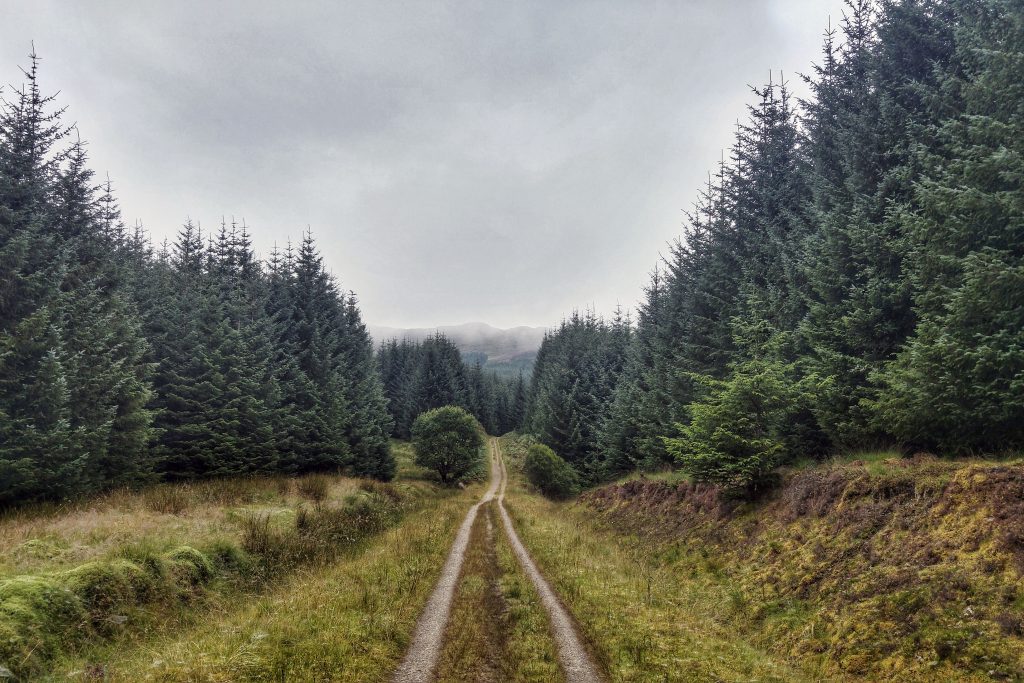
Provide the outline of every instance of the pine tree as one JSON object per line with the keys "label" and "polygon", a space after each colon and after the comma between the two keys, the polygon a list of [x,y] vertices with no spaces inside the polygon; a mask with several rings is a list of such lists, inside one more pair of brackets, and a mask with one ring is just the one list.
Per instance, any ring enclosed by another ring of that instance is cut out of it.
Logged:
{"label": "pine tree", "polygon": [[624,361],[625,353],[632,331],[628,318],[620,315],[610,324],[590,312],[583,314],[575,311],[555,332],[547,334],[538,353],[529,389],[524,427],[571,464],[586,471],[589,477],[599,476],[598,431],[605,421]]}
{"label": "pine tree", "polygon": [[268,278],[268,294],[265,306],[265,314],[270,326],[272,356],[271,364],[274,380],[280,389],[280,425],[277,429],[274,442],[278,453],[278,470],[295,474],[306,469],[309,463],[318,461],[321,444],[317,427],[319,405],[313,383],[299,365],[296,340],[292,332],[294,321],[294,261],[290,246],[283,255],[276,248],[270,257]]}
{"label": "pine tree", "polygon": [[3,487],[0,498],[53,497],[76,495],[106,486],[143,480],[150,468],[146,448],[149,439],[148,366],[141,360],[145,349],[133,306],[120,291],[102,216],[82,142],[63,150],[58,146],[69,131],[61,122],[62,108],[52,112],[53,97],[42,96],[38,80],[38,58],[32,53],[30,69],[24,72],[27,82],[13,102],[5,101],[0,119],[0,269],[5,297],[0,304],[0,431],[4,436],[0,459],[0,469],[12,468],[12,485]]}
{"label": "pine tree", "polygon": [[60,323],[66,348],[65,370],[70,394],[71,423],[81,434],[82,456],[86,458],[88,490],[140,482],[147,478],[153,469],[148,449],[152,416],[145,406],[150,397],[150,366],[143,361],[146,349],[134,305],[122,291],[114,249],[101,209],[111,210],[109,197],[102,206],[82,142],[77,142],[69,149],[66,166],[59,170],[54,189],[52,227],[67,249],[70,261],[61,286]]}
{"label": "pine tree", "polygon": [[937,116],[943,116],[924,136],[935,143],[916,147],[917,161],[924,170],[911,201],[899,215],[911,236],[916,310],[920,322],[905,348],[876,378],[885,388],[873,406],[878,424],[910,447],[956,452],[1010,449],[1024,444],[1024,383],[1024,353],[1019,342],[1024,323],[1024,254],[1024,141],[1024,14],[1020,2],[987,2],[982,4],[960,3],[965,25],[957,34],[957,59],[945,72],[940,93],[931,104]]}
{"label": "pine tree", "polygon": [[893,209],[909,200],[918,171],[910,150],[912,141],[930,121],[921,93],[934,88],[935,66],[949,61],[953,39],[941,3],[883,3],[880,15],[868,0],[850,0],[848,16],[842,25],[843,45],[815,87],[819,107],[810,112],[808,147],[812,158],[836,164],[816,166],[813,170],[811,216],[817,227],[805,245],[808,316],[800,329],[807,349],[806,370],[824,380],[816,415],[832,441],[843,446],[872,443],[883,437],[872,426],[867,403],[876,391],[869,376],[891,358],[914,328],[910,285],[904,263],[908,248],[907,237]]}
{"label": "pine tree", "polygon": [[372,340],[362,320],[354,293],[349,292],[344,301],[345,330],[347,347],[345,371],[352,388],[350,402],[355,408],[355,414],[347,436],[349,446],[354,455],[352,469],[357,475],[386,480],[393,478],[396,470],[396,465],[390,451],[388,436],[392,428],[392,420],[387,409],[387,400],[382,382],[375,363]]}

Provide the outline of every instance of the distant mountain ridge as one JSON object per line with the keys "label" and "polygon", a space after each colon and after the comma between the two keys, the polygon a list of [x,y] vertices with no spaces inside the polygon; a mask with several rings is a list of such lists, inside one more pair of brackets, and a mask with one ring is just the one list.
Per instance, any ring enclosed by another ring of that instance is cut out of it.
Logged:
{"label": "distant mountain ridge", "polygon": [[420,341],[439,332],[455,343],[467,362],[480,361],[486,368],[507,376],[515,375],[520,371],[529,374],[547,328],[522,326],[505,329],[498,328],[482,322],[471,322],[458,325],[451,325],[428,328],[399,328],[384,326],[368,325],[368,330],[377,345],[393,338]]}

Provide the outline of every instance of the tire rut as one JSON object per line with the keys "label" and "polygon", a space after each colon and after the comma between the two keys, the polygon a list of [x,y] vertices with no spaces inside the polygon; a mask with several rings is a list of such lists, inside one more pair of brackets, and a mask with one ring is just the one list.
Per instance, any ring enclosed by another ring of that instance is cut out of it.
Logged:
{"label": "tire rut", "polygon": [[437,583],[417,623],[412,640],[404,658],[391,679],[393,683],[426,683],[433,680],[434,674],[444,641],[444,636],[470,536],[471,531],[480,506],[494,498],[503,474],[496,455],[492,452],[490,485],[481,500],[470,509],[458,531]]}
{"label": "tire rut", "polygon": [[445,640],[445,634],[471,534],[480,506],[496,499],[503,526],[511,547],[522,569],[533,585],[548,616],[552,635],[555,641],[559,662],[568,683],[601,683],[605,680],[579,633],[573,618],[539,570],[519,538],[504,504],[504,496],[507,483],[507,473],[497,439],[491,438],[489,444],[491,467],[489,488],[481,499],[468,512],[459,529],[437,583],[417,623],[408,651],[391,679],[392,683],[428,683],[435,680],[435,673]]}
{"label": "tire rut", "polygon": [[573,618],[537,567],[516,532],[510,516],[504,506],[504,497],[507,480],[504,462],[500,455],[500,447],[495,439],[491,441],[494,455],[501,469],[501,485],[497,498],[498,507],[508,539],[524,571],[533,584],[549,617],[553,636],[556,642],[559,658],[567,683],[600,683],[604,679],[579,633]]}

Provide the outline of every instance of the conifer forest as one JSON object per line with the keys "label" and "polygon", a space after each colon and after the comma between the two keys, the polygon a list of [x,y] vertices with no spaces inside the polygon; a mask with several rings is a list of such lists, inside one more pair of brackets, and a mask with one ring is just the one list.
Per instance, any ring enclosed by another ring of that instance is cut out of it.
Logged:
{"label": "conifer forest", "polygon": [[[843,0],[840,15],[813,14],[824,39],[812,64],[764,65],[765,82],[748,87],[732,133],[700,187],[674,188],[683,223],[651,264],[640,298],[603,311],[586,301],[569,302],[535,349],[523,353],[521,331],[500,361],[445,335],[372,337],[361,303],[322,237],[337,226],[308,224],[296,201],[296,228],[192,219],[186,196],[179,216],[127,217],[115,169],[97,169],[88,133],[63,94],[90,95],[49,78],[47,45],[25,34],[23,63],[3,66],[12,84],[0,86],[0,679],[23,681],[961,681],[1024,680],[1024,0]],[[398,259],[387,266],[400,292],[420,289]],[[475,237],[497,252],[507,243],[483,227]],[[623,251],[634,243],[628,225],[614,239]],[[177,229],[163,234],[146,227],[172,218]]]}

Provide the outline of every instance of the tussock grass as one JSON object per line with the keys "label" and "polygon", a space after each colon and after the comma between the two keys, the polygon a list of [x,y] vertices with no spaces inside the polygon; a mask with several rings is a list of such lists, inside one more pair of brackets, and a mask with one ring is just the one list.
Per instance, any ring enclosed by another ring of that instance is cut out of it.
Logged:
{"label": "tussock grass", "polygon": [[407,646],[417,618],[437,578],[457,528],[469,506],[478,498],[482,487],[475,485],[464,491],[444,490],[418,484],[401,484],[394,488],[406,500],[416,501],[401,522],[358,545],[355,551],[341,554],[331,562],[312,562],[286,574],[261,594],[219,605],[191,628],[178,633],[140,639],[132,648],[95,648],[86,655],[62,660],[54,667],[53,680],[67,680],[68,673],[102,668],[107,681],[314,681],[383,681],[397,665]]}
{"label": "tussock grass", "polygon": [[396,523],[406,510],[402,497],[396,488],[388,484],[367,482],[340,507],[326,507],[318,504],[315,508],[299,507],[292,526],[285,528],[275,528],[268,514],[252,514],[244,519],[242,547],[259,560],[266,575],[278,574],[305,564],[331,562],[340,555],[354,550],[367,539]]}
{"label": "tussock grass", "polygon": [[67,650],[82,646],[92,640],[117,634],[129,621],[129,615],[140,607],[164,601],[169,602],[184,598],[212,580],[215,573],[214,564],[207,555],[191,547],[183,546],[161,556],[150,555],[140,562],[123,559],[90,562],[69,570],[48,575],[20,576],[0,581],[0,660],[9,671],[26,678],[44,672],[51,660]]}
{"label": "tussock grass", "polygon": [[323,475],[314,474],[306,477],[299,481],[296,486],[297,490],[300,495],[316,504],[321,504],[327,497],[330,487],[330,480]]}

